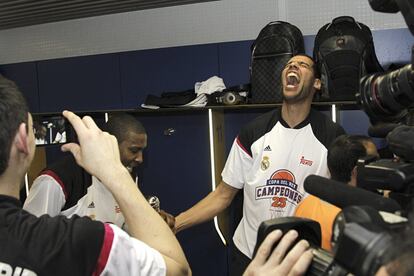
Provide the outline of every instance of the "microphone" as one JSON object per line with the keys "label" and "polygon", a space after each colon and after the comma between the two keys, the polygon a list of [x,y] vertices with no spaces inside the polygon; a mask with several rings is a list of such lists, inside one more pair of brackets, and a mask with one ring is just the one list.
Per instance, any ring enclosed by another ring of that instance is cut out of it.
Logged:
{"label": "microphone", "polygon": [[315,175],[309,175],[305,180],[304,185],[305,191],[326,201],[340,208],[344,208],[353,205],[362,205],[369,206],[379,211],[394,212],[401,210],[401,206],[394,200],[389,198],[385,198],[376,194],[359,188],[350,186],[344,183]]}
{"label": "microphone", "polygon": [[390,132],[400,125],[395,123],[379,123],[375,125],[371,125],[368,129],[368,135],[372,137],[379,138],[385,138],[389,132]]}
{"label": "microphone", "polygon": [[155,211],[160,212],[160,201],[158,197],[154,196],[146,196],[146,198],[148,202]]}

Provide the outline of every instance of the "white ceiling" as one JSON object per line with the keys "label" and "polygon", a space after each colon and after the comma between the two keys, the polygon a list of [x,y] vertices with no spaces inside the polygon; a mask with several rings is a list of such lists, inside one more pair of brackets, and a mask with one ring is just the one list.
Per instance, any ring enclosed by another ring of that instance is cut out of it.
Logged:
{"label": "white ceiling", "polygon": [[156,8],[214,1],[218,0],[8,0],[6,1],[0,1],[0,30],[52,22],[110,14]]}

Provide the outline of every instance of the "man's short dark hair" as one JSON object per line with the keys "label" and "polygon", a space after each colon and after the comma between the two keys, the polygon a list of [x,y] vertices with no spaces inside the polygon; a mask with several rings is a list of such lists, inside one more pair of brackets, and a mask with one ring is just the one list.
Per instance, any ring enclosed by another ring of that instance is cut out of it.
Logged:
{"label": "man's short dark hair", "polygon": [[29,110],[25,99],[14,82],[7,79],[0,75],[0,176],[7,168],[9,160],[12,142],[16,134],[21,123],[28,123],[28,114]]}
{"label": "man's short dark hair", "polygon": [[134,116],[124,113],[114,114],[114,115],[110,116],[108,122],[104,125],[103,129],[107,132],[113,135],[117,138],[118,142],[119,143],[123,142],[126,138],[126,133],[131,132],[138,134],[146,134],[146,131],[142,123],[137,120]]}
{"label": "man's short dark hair", "polygon": [[367,155],[366,149],[363,142],[372,142],[372,139],[370,137],[359,135],[341,135],[334,140],[330,146],[328,150],[327,163],[332,179],[343,182],[348,183],[351,179],[352,170],[356,166],[358,159]]}

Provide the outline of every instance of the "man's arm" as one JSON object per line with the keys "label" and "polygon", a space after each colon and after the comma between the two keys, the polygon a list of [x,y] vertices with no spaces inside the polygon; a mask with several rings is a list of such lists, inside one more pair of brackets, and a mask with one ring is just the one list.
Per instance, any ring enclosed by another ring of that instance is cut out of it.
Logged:
{"label": "man's arm", "polygon": [[167,275],[187,275],[191,274],[190,268],[183,252],[176,238],[168,226],[148,203],[143,195],[138,189],[126,168],[122,165],[120,160],[118,144],[115,137],[105,132],[101,131],[90,117],[86,116],[81,119],[73,113],[65,110],[63,114],[70,122],[77,133],[80,145],[73,143],[63,145],[62,150],[71,152],[74,156],[78,164],[91,174],[96,176],[113,194],[120,207],[128,225],[131,236],[140,240],[160,252],[164,259],[167,267]]}
{"label": "man's arm", "polygon": [[24,204],[23,208],[29,212],[37,216],[40,216],[44,214],[48,214],[51,216],[55,216],[60,214],[61,210],[66,202],[64,193],[61,186],[49,175],[40,175],[35,179],[31,188],[28,196]]}
{"label": "man's arm", "polygon": [[175,231],[178,232],[185,229],[190,227],[207,221],[218,215],[222,211],[230,205],[236,194],[239,190],[229,185],[222,181],[213,192],[209,193],[205,198],[200,201],[195,205],[186,211],[179,214],[176,218],[175,227]]}
{"label": "man's arm", "polygon": [[159,214],[167,224],[170,228],[171,229],[173,230],[175,226],[175,217],[169,213],[165,212],[164,210],[160,210],[159,213]]}

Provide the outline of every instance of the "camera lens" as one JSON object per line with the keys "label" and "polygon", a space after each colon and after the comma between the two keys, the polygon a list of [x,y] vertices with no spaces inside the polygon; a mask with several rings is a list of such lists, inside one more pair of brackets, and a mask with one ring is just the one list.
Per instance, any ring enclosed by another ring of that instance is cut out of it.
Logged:
{"label": "camera lens", "polygon": [[225,103],[230,105],[235,103],[236,99],[235,95],[231,93],[229,93],[225,95]]}
{"label": "camera lens", "polygon": [[356,95],[358,103],[364,110],[373,122],[399,122],[407,113],[406,108],[410,106],[414,101],[414,73],[409,64],[399,69],[388,73],[382,74],[367,75],[360,80],[360,91]]}
{"label": "camera lens", "polygon": [[242,102],[242,98],[237,92],[229,91],[223,95],[223,103],[226,105],[236,105]]}

